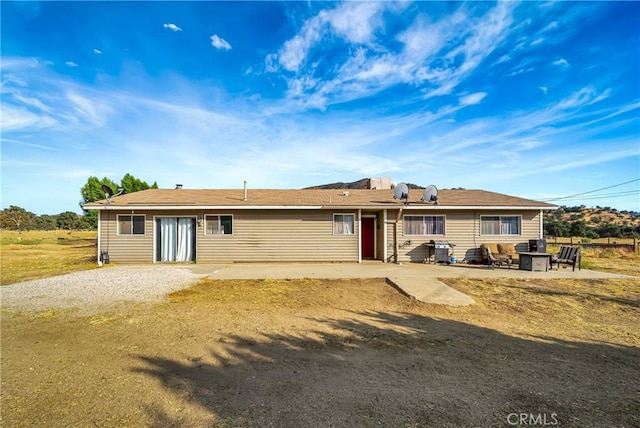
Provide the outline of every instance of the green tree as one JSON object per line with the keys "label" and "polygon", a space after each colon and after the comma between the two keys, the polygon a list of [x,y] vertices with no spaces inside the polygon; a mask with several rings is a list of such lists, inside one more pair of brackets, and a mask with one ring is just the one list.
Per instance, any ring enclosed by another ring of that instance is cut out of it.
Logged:
{"label": "green tree", "polygon": [[11,205],[10,207],[3,210],[0,217],[0,223],[3,229],[16,230],[21,234],[23,230],[27,230],[30,228],[35,217],[35,214],[31,213],[20,207]]}
{"label": "green tree", "polygon": [[[80,190],[84,202],[93,202],[105,199],[106,196],[102,188],[103,184],[108,186],[115,192],[118,187],[116,183],[106,177],[101,180],[96,177],[92,176],[88,178],[88,179],[86,184]],[[97,228],[98,220],[98,214],[97,210],[89,210],[85,212],[85,218],[92,228]]]}
{"label": "green tree", "polygon": [[57,224],[58,228],[71,230],[76,227],[76,223],[78,219],[78,215],[76,213],[69,211],[61,213],[56,217],[58,217]]}
{"label": "green tree", "polygon": [[610,223],[602,227],[597,229],[597,233],[602,237],[621,237],[621,229],[619,225],[613,224]]}
{"label": "green tree", "polygon": [[151,187],[148,183],[137,178],[128,173],[121,179],[121,186],[123,190],[124,188],[124,193],[131,193],[152,188],[158,188],[157,184],[155,181]]}
{"label": "green tree", "polygon": [[560,220],[553,220],[551,221],[545,221],[544,226],[544,233],[547,235],[562,237],[568,236],[570,228],[569,224],[567,222]]}
{"label": "green tree", "polygon": [[103,184],[108,186],[115,192],[118,187],[116,183],[106,177],[101,180],[96,177],[92,176],[88,178],[87,182],[81,189],[81,193],[82,197],[85,202],[93,202],[105,199],[106,197],[102,187]]}
{"label": "green tree", "polygon": [[57,220],[58,220],[57,216],[47,215],[41,215],[34,218],[33,225],[34,229],[39,230],[55,230],[57,227]]}
{"label": "green tree", "polygon": [[89,220],[86,216],[81,216],[76,219],[76,220],[74,224],[74,228],[78,230],[91,230],[93,227]]}
{"label": "green tree", "polygon": [[[93,202],[105,199],[106,197],[101,185],[106,185],[110,187],[112,191],[116,192],[120,187],[125,194],[148,189],[158,189],[157,181],[150,185],[146,182],[139,179],[128,173],[122,178],[119,186],[109,178],[105,177],[101,180],[93,176],[89,177],[86,184],[81,189],[81,194],[84,202]],[[87,210],[85,214],[84,218],[92,228],[97,228],[98,220],[98,215],[97,210]]]}
{"label": "green tree", "polygon": [[600,237],[599,235],[594,229],[590,228],[587,231],[587,238],[592,239],[597,239]]}
{"label": "green tree", "polygon": [[575,221],[571,224],[569,232],[571,236],[584,237],[587,235],[587,228],[586,223],[583,219],[579,221]]}

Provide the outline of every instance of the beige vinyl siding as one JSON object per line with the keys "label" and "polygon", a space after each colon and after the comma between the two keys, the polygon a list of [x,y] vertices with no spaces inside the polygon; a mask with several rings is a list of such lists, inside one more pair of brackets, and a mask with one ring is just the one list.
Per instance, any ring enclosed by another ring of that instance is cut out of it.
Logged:
{"label": "beige vinyl siding", "polygon": [[[198,262],[251,262],[330,261],[358,262],[358,232],[357,211],[331,210],[276,210],[252,211],[219,210],[204,213],[205,215],[226,214],[233,214],[233,235],[204,235],[202,231],[198,236]],[[355,232],[350,235],[333,235],[333,213],[355,214]]]}
{"label": "beige vinyl siding", "polygon": [[132,215],[131,210],[125,211],[116,211],[106,210],[100,212],[100,250],[104,251],[108,251],[110,262],[114,263],[153,263],[153,215],[145,212],[134,212],[133,215],[145,215],[145,231],[144,235],[118,235],[117,231],[118,227],[117,221],[118,215]]}
{"label": "beige vinyl siding", "polygon": [[[108,249],[111,262],[122,263],[152,263],[154,259],[154,218],[163,216],[176,217],[198,217],[198,223],[196,233],[196,261],[203,263],[211,262],[330,261],[358,262],[358,233],[357,210],[273,210],[255,211],[251,210],[181,211],[171,210],[133,213],[146,215],[144,235],[117,235],[117,214],[129,215],[132,211],[101,211],[101,221],[100,242],[102,251]],[[201,221],[205,215],[233,215],[233,235],[205,235],[205,222]],[[333,213],[346,213],[355,215],[355,232],[350,235],[333,235]]]}
{"label": "beige vinyl siding", "polygon": [[[111,210],[101,211],[100,245],[102,250],[108,249],[111,263],[152,263],[154,259],[154,219],[159,216],[186,217],[197,217],[198,223],[196,234],[196,260],[201,263],[214,262],[256,262],[323,261],[358,262],[359,223],[357,210],[193,210],[133,211]],[[461,261],[481,260],[480,245],[486,242],[515,243],[517,251],[528,251],[528,239],[538,239],[540,231],[540,211],[515,211],[465,210],[448,211],[443,209],[436,213],[432,210],[403,210],[403,215],[445,215],[445,236],[404,236],[401,215],[398,225],[399,262],[422,262],[428,253],[424,245],[432,239],[448,241],[454,245],[454,255]],[[480,236],[480,215],[521,215],[521,236]],[[394,228],[398,210],[388,209],[385,225],[382,211],[378,212],[378,224],[380,228],[376,233],[377,259],[384,259],[384,233],[386,229],[386,261],[394,261]],[[145,215],[145,235],[117,235],[117,214]],[[204,215],[233,215],[233,235],[205,235]],[[337,213],[355,214],[355,230],[353,235],[333,235],[333,215]]]}
{"label": "beige vinyl siding", "polygon": [[[427,257],[428,251],[425,244],[432,240],[439,241],[447,241],[454,245],[453,253],[459,261],[481,261],[480,245],[485,242],[514,243],[517,251],[528,251],[528,239],[539,239],[540,223],[540,211],[510,211],[506,212],[478,211],[442,211],[436,214],[445,216],[445,235],[423,236],[410,235],[404,236],[403,231],[402,216],[398,224],[399,262],[421,262]],[[521,216],[521,234],[517,236],[480,236],[480,215],[496,215]],[[388,217],[387,231],[388,235],[388,255],[393,262],[394,243],[393,239],[394,223],[396,214],[390,211]],[[434,211],[409,211],[405,210],[402,215],[434,215]]]}

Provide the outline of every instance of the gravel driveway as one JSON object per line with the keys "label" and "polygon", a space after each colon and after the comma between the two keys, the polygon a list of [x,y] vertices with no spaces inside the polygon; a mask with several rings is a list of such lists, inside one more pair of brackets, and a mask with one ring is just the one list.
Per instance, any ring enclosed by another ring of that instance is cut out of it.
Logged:
{"label": "gravel driveway", "polygon": [[150,302],[162,300],[168,293],[187,287],[206,275],[202,273],[194,273],[190,267],[153,265],[155,266],[116,266],[79,272],[0,287],[0,301],[3,309],[14,309],[42,311],[57,308],[76,308],[91,309],[129,302]]}

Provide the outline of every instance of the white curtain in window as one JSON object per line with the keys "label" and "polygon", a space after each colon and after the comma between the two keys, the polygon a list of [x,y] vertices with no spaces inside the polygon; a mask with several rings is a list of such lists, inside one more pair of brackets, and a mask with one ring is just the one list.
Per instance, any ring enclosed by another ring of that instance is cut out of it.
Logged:
{"label": "white curtain in window", "polygon": [[193,220],[190,218],[179,218],[177,222],[177,243],[175,260],[179,262],[185,262],[192,261],[193,257]]}
{"label": "white curtain in window", "polygon": [[403,224],[403,231],[404,235],[424,235],[425,233],[423,218],[422,216],[405,216]]}
{"label": "white curtain in window", "polygon": [[334,215],[334,234],[338,235],[345,234],[354,234],[354,215]]}
{"label": "white curtain in window", "polygon": [[498,235],[500,231],[500,217],[487,217],[481,217],[481,233],[484,235]]}
{"label": "white curtain in window", "polygon": [[176,260],[176,249],[177,229],[176,218],[160,218],[161,236],[161,255],[160,260],[164,262],[171,262]]}
{"label": "white curtain in window", "polygon": [[501,217],[501,235],[519,235],[519,217]]}
{"label": "white curtain in window", "polygon": [[354,232],[354,226],[353,221],[354,223],[354,217],[352,216],[344,216],[343,219],[344,234],[353,234]]}
{"label": "white curtain in window", "polygon": [[438,216],[405,216],[403,224],[403,233],[406,235],[444,235],[444,217]]}

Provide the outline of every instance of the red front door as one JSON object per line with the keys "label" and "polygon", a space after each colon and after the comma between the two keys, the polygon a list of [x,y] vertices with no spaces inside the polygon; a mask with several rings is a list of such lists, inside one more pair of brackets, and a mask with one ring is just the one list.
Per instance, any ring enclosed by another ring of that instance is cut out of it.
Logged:
{"label": "red front door", "polygon": [[375,218],[369,217],[365,217],[361,219],[361,243],[362,259],[374,259],[375,255]]}

